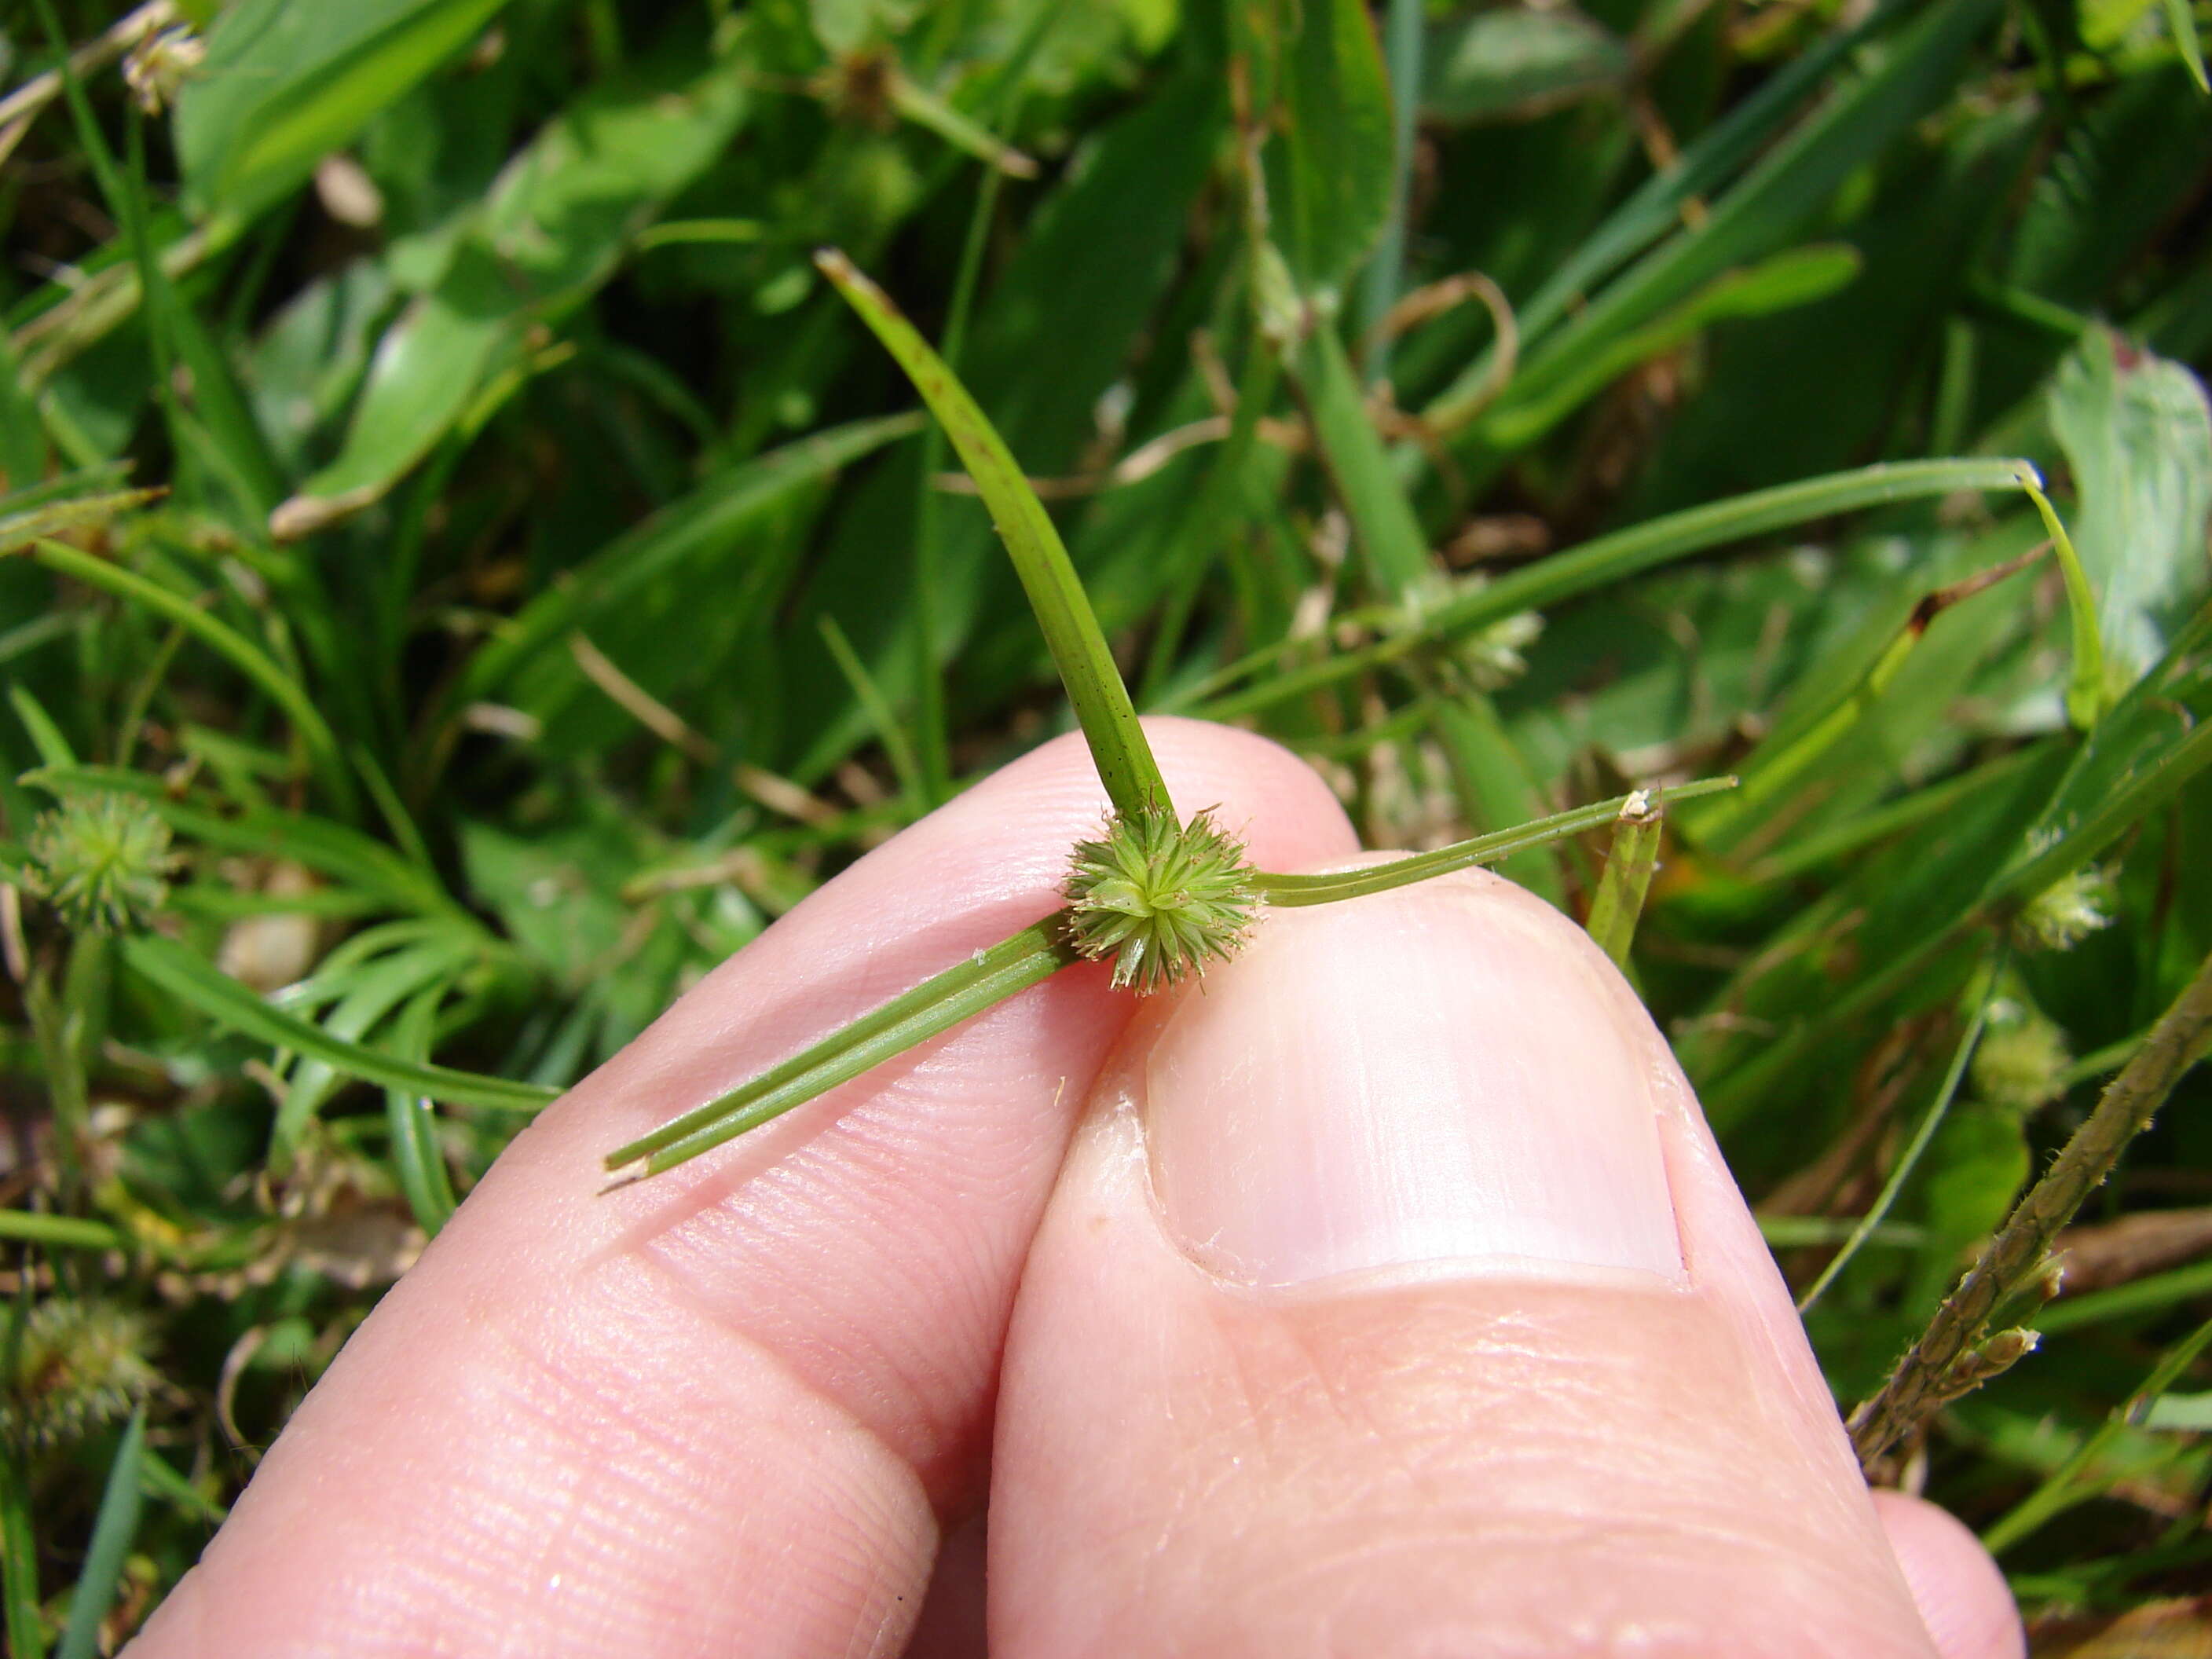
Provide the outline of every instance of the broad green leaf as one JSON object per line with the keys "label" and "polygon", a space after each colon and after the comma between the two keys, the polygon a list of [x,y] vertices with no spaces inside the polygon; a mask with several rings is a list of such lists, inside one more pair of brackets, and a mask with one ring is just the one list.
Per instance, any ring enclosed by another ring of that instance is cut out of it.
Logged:
{"label": "broad green leaf", "polygon": [[346,143],[379,112],[477,36],[507,0],[346,0],[337,5],[313,0],[236,0],[207,38],[208,57],[179,97],[174,132],[189,203],[197,216],[252,216],[307,179],[321,158]]}
{"label": "broad green leaf", "polygon": [[437,1100],[500,1110],[534,1112],[556,1097],[557,1090],[404,1060],[331,1037],[319,1026],[273,1005],[219,971],[186,945],[152,933],[130,938],[121,946],[125,963],[152,984],[224,1025],[283,1048],[321,1060],[342,1073],[388,1087],[411,1091]]}
{"label": "broad green leaf", "polygon": [[1267,0],[1261,31],[1274,58],[1277,135],[1265,153],[1271,238],[1282,251],[1302,294],[1333,298],[1374,245],[1388,216],[1395,162],[1390,94],[1375,33],[1362,0]]}
{"label": "broad green leaf", "polygon": [[1630,68],[1630,52],[1616,36],[1578,11],[1511,5],[1483,10],[1431,29],[1421,100],[1423,116],[1437,120],[1474,120],[1531,112],[1618,85]]}
{"label": "broad green leaf", "polygon": [[2212,585],[2206,552],[2206,525],[2212,510],[2212,414],[2203,386],[2186,368],[2140,351],[2102,328],[2093,330],[2061,366],[2052,383],[2048,404],[2051,424],[2072,466],[2078,503],[2071,517],[2073,540],[2096,598],[2108,672],[2122,690],[2159,659],[2172,632]]}
{"label": "broad green leaf", "polygon": [[732,59],[699,71],[679,62],[634,83],[593,89],[544,131],[501,173],[478,222],[436,289],[407,308],[378,347],[340,454],[276,512],[271,528],[279,537],[306,535],[377,499],[468,416],[479,398],[522,362],[532,325],[558,319],[612,276],[639,233],[728,146],[750,105],[745,64]]}

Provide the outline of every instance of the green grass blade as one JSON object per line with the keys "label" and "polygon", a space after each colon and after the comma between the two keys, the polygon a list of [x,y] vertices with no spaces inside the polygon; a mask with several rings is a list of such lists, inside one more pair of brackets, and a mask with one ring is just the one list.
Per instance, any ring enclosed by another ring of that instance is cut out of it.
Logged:
{"label": "green grass blade", "polygon": [[1428,585],[1431,568],[1427,542],[1366,404],[1357,375],[1335,329],[1322,322],[1311,328],[1293,352],[1294,383],[1305,406],[1330,478],[1350,517],[1375,590],[1395,602],[1417,604]]}
{"label": "green grass blade", "polygon": [[121,1437],[110,1469],[82,1568],[73,1593],[70,1616],[54,1659],[96,1659],[100,1650],[100,1626],[116,1599],[143,1507],[141,1462],[145,1443],[146,1411],[143,1405],[132,1414]]}
{"label": "green grass blade", "polygon": [[2093,588],[2068,532],[2043,489],[2033,467],[2022,464],[2018,482],[2033,501],[2048,532],[2063,574],[2069,617],[2071,667],[2064,702],[2069,720],[2077,729],[2087,732],[2095,726],[2106,700],[2106,679],[2100,622]]}
{"label": "green grass blade", "polygon": [[56,541],[40,540],[29,550],[36,562],[71,578],[140,605],[178,624],[223,658],[282,708],[305,744],[318,775],[336,801],[349,811],[356,804],[356,792],[334,733],[305,689],[250,640],[186,599],[136,573]]}
{"label": "green grass blade", "polygon": [[57,722],[26,685],[11,682],[7,688],[8,700],[46,769],[67,769],[76,763],[74,750]]}
{"label": "green grass blade", "polygon": [[1432,608],[1413,626],[1366,646],[1280,675],[1238,692],[1224,687],[1261,669],[1279,653],[1273,647],[1235,664],[1188,701],[1215,692],[1195,712],[1222,720],[1321,689],[1407,657],[1437,641],[1468,633],[1526,610],[1553,605],[1635,574],[1724,545],[1804,523],[1874,507],[1965,491],[2005,491],[2019,488],[2019,460],[1973,458],[1885,464],[1809,478],[1663,516],[1546,558]]}
{"label": "green grass blade", "polygon": [[[457,1206],[437,1129],[434,1105],[428,1097],[413,1091],[387,1087],[386,1096],[392,1158],[402,1191],[416,1221],[427,1236],[434,1237]],[[418,994],[395,1021],[391,1046],[399,1057],[417,1063],[427,1060],[443,987]]]}
{"label": "green grass blade", "polygon": [[815,262],[902,367],[939,420],[977,487],[1010,553],[1116,811],[1133,814],[1170,798],[1124,684],[1056,528],[1003,440],[945,364],[882,291],[838,252],[823,249]]}
{"label": "green grass blade", "polygon": [[1587,933],[1617,965],[1626,968],[1637,926],[1656,866],[1662,838],[1663,806],[1659,791],[1632,793],[1620,812],[1602,876],[1586,923]]}
{"label": "green grass blade", "polygon": [[2154,1401],[2179,1382],[2212,1340],[2212,1322],[2208,1321],[2166,1351],[2126,1407],[2112,1413],[2106,1421],[2084,1437],[2073,1454],[2029,1494],[1982,1534],[1983,1544],[1993,1554],[2003,1552],[2060,1515],[2097,1496],[2100,1488],[2083,1480],[2123,1430],[2133,1421],[2135,1410]]}
{"label": "green grass blade", "polygon": [[362,1046],[334,1039],[317,1025],[273,1006],[181,944],[150,933],[130,938],[121,944],[125,963],[152,984],[223,1024],[282,1048],[319,1060],[339,1073],[385,1086],[414,1091],[442,1101],[490,1109],[532,1112],[556,1098],[559,1091],[547,1087],[401,1060]]}
{"label": "green grass blade", "polygon": [[1081,959],[1066,939],[1062,915],[1059,912],[929,979],[732,1091],[680,1116],[607,1155],[605,1166],[623,1184],[629,1179],[661,1173],[833,1088]]}
{"label": "green grass blade", "polygon": [[867,670],[843,630],[826,611],[818,617],[818,628],[833,659],[874,728],[903,793],[919,802],[927,800],[927,783],[911,743],[886,695]]}
{"label": "green grass blade", "polygon": [[105,1250],[122,1248],[127,1241],[117,1230],[103,1223],[88,1219],[11,1208],[0,1208],[0,1239],[58,1248]]}
{"label": "green grass blade", "polygon": [[47,1651],[45,1621],[39,1598],[37,1542],[26,1470],[17,1454],[11,1449],[0,1453],[0,1602],[4,1602],[4,1619],[0,1620],[0,1632],[6,1636],[6,1652],[15,1659],[44,1659]]}
{"label": "green grass blade", "polygon": [[2189,0],[2164,0],[2165,14],[2178,49],[2191,78],[2200,93],[2212,95],[2212,80],[2209,80],[2206,62]]}
{"label": "green grass blade", "polygon": [[[1388,890],[1468,867],[1494,863],[1513,854],[1615,822],[1638,794],[1621,796],[1380,866],[1311,874],[1259,873],[1256,886],[1269,904],[1287,908],[1335,902]],[[1733,778],[1714,778],[1668,787],[1673,800],[1693,799],[1736,787]]]}
{"label": "green grass blade", "polygon": [[1814,1307],[1884,1223],[1950,1109],[1984,1028],[2002,975],[2006,952],[2000,945],[1986,969],[1983,991],[1967,1029],[1957,1046],[1934,1100],[1904,1150],[1899,1153],[1872,1206],[1860,1218],[1841,1246],[1796,1303],[1801,1316]]}

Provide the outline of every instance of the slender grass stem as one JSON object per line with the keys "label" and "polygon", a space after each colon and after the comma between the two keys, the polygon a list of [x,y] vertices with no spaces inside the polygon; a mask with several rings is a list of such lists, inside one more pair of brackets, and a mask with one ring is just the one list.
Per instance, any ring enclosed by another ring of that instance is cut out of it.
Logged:
{"label": "slender grass stem", "polygon": [[2212,957],[2208,957],[2189,985],[2158,1022],[2135,1057],[2107,1088],[2098,1106],[2000,1229],[1880,1389],[1855,1410],[1848,1425],[1863,1464],[1872,1466],[1901,1439],[1916,1432],[1947,1397],[1944,1379],[1981,1338],[1998,1305],[2021,1293],[2040,1269],[2051,1242],[2094,1188],[2106,1179],[2132,1139],[2143,1129],[2212,1036]]}
{"label": "slender grass stem", "polygon": [[1801,1315],[1811,1310],[1886,1220],[1953,1105],[1984,1029],[2002,971],[2006,951],[2001,944],[1995,951],[1973,1017],[1956,1048],[1938,1091],[1909,1143],[1899,1154],[1875,1201],[1796,1304]]}
{"label": "slender grass stem", "polygon": [[1663,807],[1657,791],[1638,791],[1627,798],[1616,818],[1613,837],[1585,929],[1617,966],[1626,967],[1638,921],[1656,866],[1662,837]]}
{"label": "slender grass stem", "polygon": [[[1498,861],[1523,850],[1616,821],[1636,796],[1632,793],[1386,864],[1316,874],[1259,873],[1258,890],[1270,904],[1287,908],[1329,903],[1381,892],[1468,867]],[[1735,787],[1733,778],[1717,778],[1672,787],[1668,795],[1677,800],[1695,799]]]}
{"label": "slender grass stem", "polygon": [[1081,959],[1067,940],[1064,911],[1032,925],[920,984],[748,1083],[608,1153],[605,1165],[617,1177],[610,1188],[669,1170],[832,1089]]}

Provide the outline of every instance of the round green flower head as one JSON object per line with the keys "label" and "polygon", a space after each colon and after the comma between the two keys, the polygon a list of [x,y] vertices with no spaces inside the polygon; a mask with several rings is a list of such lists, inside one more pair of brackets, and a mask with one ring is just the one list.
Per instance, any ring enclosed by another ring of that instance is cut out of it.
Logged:
{"label": "round green flower head", "polygon": [[40,817],[28,837],[33,889],[54,906],[70,928],[112,933],[142,927],[167,902],[168,878],[179,861],[171,849],[171,830],[145,803],[127,794],[101,793],[70,796]]}
{"label": "round green flower head", "polygon": [[143,1317],[102,1300],[48,1298],[34,1305],[12,1331],[0,1326],[0,1334],[10,1342],[12,1369],[0,1375],[0,1442],[19,1451],[40,1451],[71,1444],[127,1414],[153,1390],[159,1377],[144,1354],[150,1335]]}
{"label": "round green flower head", "polygon": [[1114,958],[1113,985],[1147,994],[1166,988],[1212,961],[1228,961],[1246,939],[1261,902],[1243,843],[1215,825],[1209,809],[1179,824],[1170,810],[1152,809],[1114,817],[1103,839],[1077,843],[1066,891],[1073,914],[1070,928],[1075,947],[1091,959]]}

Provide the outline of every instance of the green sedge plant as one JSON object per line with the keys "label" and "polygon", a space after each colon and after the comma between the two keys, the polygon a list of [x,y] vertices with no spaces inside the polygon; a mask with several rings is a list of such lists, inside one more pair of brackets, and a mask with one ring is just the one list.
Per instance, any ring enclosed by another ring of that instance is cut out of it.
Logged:
{"label": "green sedge plant", "polygon": [[[1208,809],[1184,816],[1171,799],[1099,624],[1053,521],[1006,443],[950,368],[881,289],[836,250],[821,251],[815,263],[910,378],[972,479],[1016,568],[1112,805],[1103,832],[1072,848],[1061,909],[931,978],[759,1076],[608,1153],[609,1190],[674,1168],[793,1109],[1079,961],[1110,961],[1112,986],[1146,995],[1169,989],[1236,956],[1268,908],[1339,902],[1504,860],[1537,846],[1612,823],[1618,828],[1601,918],[1601,942],[1617,961],[1624,957],[1656,849],[1660,794],[1646,789],[1382,865],[1340,872],[1299,875],[1260,870]],[[1674,786],[1670,798],[1687,801],[1734,787],[1724,776]]]}

